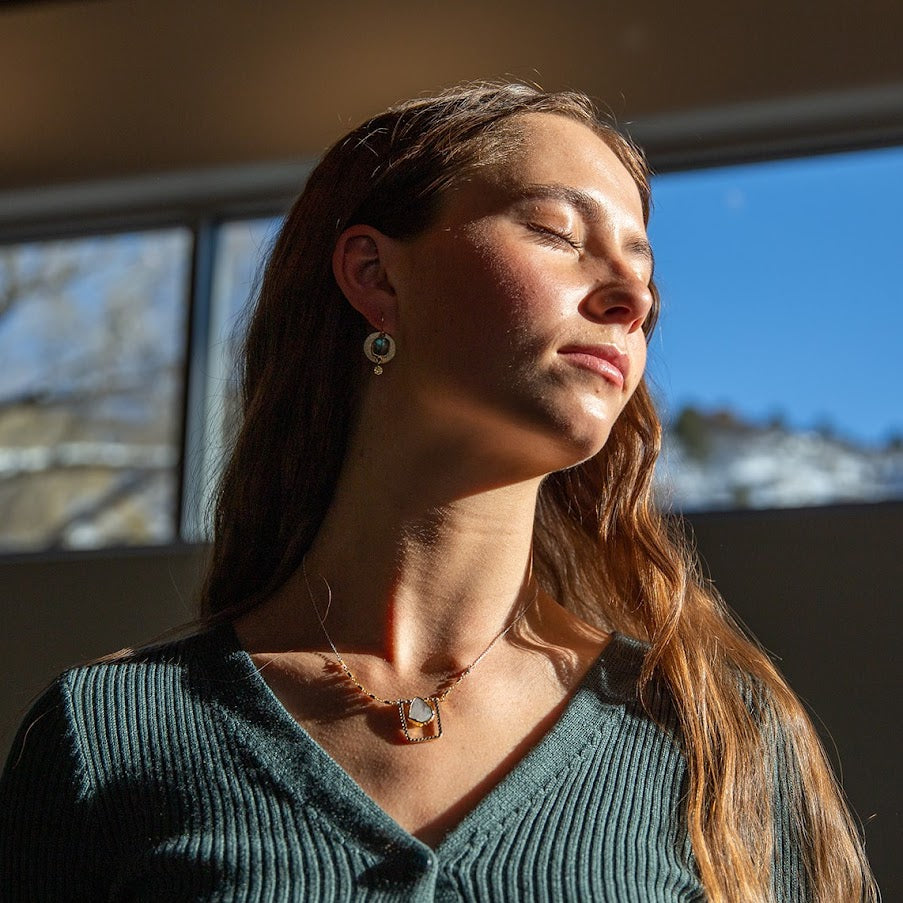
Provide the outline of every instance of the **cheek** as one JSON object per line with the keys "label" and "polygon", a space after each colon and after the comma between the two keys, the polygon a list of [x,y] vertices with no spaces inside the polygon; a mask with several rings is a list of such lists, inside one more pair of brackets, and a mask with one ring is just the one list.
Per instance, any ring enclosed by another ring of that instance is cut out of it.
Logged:
{"label": "cheek", "polygon": [[468,349],[494,349],[502,356],[506,348],[520,348],[534,340],[537,327],[551,315],[549,300],[553,296],[545,278],[531,270],[530,261],[516,259],[500,250],[477,247],[449,261],[439,303],[447,306],[447,321],[450,329]]}
{"label": "cheek", "polygon": [[567,316],[566,301],[568,294],[566,286],[559,284],[550,270],[541,266],[537,257],[528,253],[508,253],[502,252],[488,254],[483,258],[479,282],[481,296],[477,302],[486,320],[484,325],[492,328],[494,333],[514,347],[534,346],[548,340],[550,331]]}
{"label": "cheek", "polygon": [[567,318],[567,288],[531,249],[511,240],[502,232],[480,228],[476,225],[453,236],[445,234],[420,258],[423,265],[411,287],[408,315],[418,374],[431,382],[450,378],[457,382],[509,382],[520,371],[529,370],[555,338],[556,326]]}
{"label": "cheek", "polygon": [[644,334],[640,333],[636,343],[635,362],[636,360],[636,370],[635,383],[639,383],[643,375],[647,361],[647,342]]}
{"label": "cheek", "polygon": [[645,337],[641,332],[639,338],[631,339],[628,350],[631,364],[628,398],[632,396],[642,380],[645,371],[647,360],[647,346]]}

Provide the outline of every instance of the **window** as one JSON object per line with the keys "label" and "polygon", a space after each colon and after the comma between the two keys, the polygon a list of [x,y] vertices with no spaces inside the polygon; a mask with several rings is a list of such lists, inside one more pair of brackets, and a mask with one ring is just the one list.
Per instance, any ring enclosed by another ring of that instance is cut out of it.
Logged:
{"label": "window", "polygon": [[[674,173],[655,177],[651,227],[664,310],[650,349],[649,374],[667,427],[656,490],[665,504],[685,511],[745,507],[775,507],[903,498],[903,357],[897,349],[903,329],[903,300],[895,268],[903,238],[895,213],[903,204],[903,147]],[[183,226],[0,246],[0,552],[158,543],[205,538],[204,513],[229,444],[236,394],[234,344],[287,198],[301,181],[296,166],[284,174],[285,193],[255,209],[275,215],[217,221],[215,209]],[[188,349],[189,275],[194,266],[193,349]],[[177,527],[180,486],[183,492],[182,525]]]}
{"label": "window", "polygon": [[657,258],[657,280],[663,296],[663,314],[650,348],[650,371],[669,430],[658,480],[662,498],[685,510],[748,507],[779,507],[903,498],[903,359],[898,346],[903,329],[903,295],[898,270],[903,237],[898,212],[903,202],[903,148],[892,148],[668,174],[655,177],[650,232]]}
{"label": "window", "polygon": [[237,420],[238,390],[236,363],[247,314],[260,279],[265,258],[282,222],[280,216],[225,222],[215,227],[214,253],[208,328],[208,348],[202,349],[199,359],[203,361],[203,400],[197,411],[202,423],[194,424],[199,440],[193,444],[197,452],[187,460],[190,502],[183,521],[184,538],[197,541],[209,536],[209,527],[206,523],[215,486],[230,448]]}
{"label": "window", "polygon": [[186,341],[187,278],[192,238],[188,229],[177,228],[0,247],[0,482],[0,550],[8,552],[39,548],[100,546],[174,541],[183,367]]}

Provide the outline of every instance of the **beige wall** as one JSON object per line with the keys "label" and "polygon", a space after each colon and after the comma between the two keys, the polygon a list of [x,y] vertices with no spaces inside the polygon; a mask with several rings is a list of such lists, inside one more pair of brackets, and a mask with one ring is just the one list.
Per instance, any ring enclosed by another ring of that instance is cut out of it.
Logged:
{"label": "beige wall", "polygon": [[[0,189],[316,154],[358,120],[397,100],[468,78],[509,75],[538,81],[547,88],[578,87],[606,102],[621,120],[646,124],[651,150],[700,149],[714,136],[730,144],[724,132],[759,133],[777,128],[788,135],[813,131],[898,129],[903,105],[903,5],[892,0],[763,2],[751,5],[716,2],[605,2],[601,0],[485,0],[312,3],[301,0],[94,0],[90,2],[19,3],[0,9]],[[692,119],[692,112],[714,111],[714,118]]]}

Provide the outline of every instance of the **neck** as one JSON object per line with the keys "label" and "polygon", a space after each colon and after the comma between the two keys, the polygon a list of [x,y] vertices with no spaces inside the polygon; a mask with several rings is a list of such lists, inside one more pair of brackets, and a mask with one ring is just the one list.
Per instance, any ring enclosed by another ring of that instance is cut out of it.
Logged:
{"label": "neck", "polygon": [[[404,511],[385,504],[379,517],[362,517],[360,512],[379,511],[381,499],[353,495],[354,504],[344,505],[339,496],[306,559],[309,593],[303,577],[292,581],[292,596],[304,595],[296,602],[324,615],[329,637],[341,651],[375,654],[399,672],[452,671],[467,667],[532,598],[536,588],[529,585],[533,516],[537,487],[525,485],[485,491],[444,505]],[[328,589],[333,597],[326,616]]]}
{"label": "neck", "polygon": [[[395,676],[448,673],[468,666],[524,606],[536,589],[528,584],[535,510],[542,473],[511,474],[511,457],[487,450],[482,430],[441,430],[448,418],[411,416],[411,406],[395,405],[364,414],[349,445],[332,504],[307,555],[310,595],[300,570],[283,589],[283,624],[303,622],[301,641],[309,647],[324,646],[322,631],[312,604],[325,612],[328,582],[333,600],[325,622],[330,637],[343,656],[370,655],[380,659]],[[537,610],[558,604],[540,595]]]}

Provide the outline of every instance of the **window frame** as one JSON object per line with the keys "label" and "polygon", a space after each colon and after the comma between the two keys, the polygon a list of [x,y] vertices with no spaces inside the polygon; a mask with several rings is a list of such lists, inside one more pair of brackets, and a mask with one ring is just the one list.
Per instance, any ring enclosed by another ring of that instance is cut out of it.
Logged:
{"label": "window frame", "polygon": [[202,496],[201,480],[189,465],[201,448],[204,437],[204,368],[208,349],[212,298],[211,293],[219,224],[242,219],[283,215],[302,187],[312,167],[310,162],[294,162],[221,168],[193,172],[150,175],[37,189],[22,189],[0,193],[0,245],[73,239],[175,228],[188,230],[191,244],[186,285],[183,356],[177,430],[178,449],[173,542],[154,544],[115,544],[98,549],[28,550],[0,551],[0,559],[71,556],[102,552],[111,554],[203,544],[185,538],[197,527],[193,514]]}

